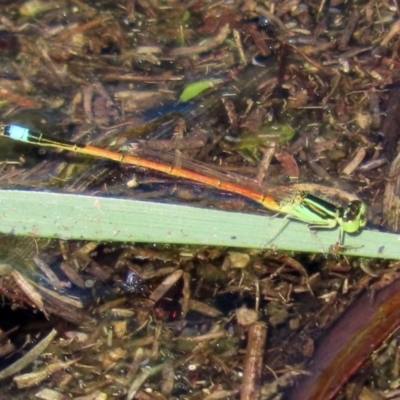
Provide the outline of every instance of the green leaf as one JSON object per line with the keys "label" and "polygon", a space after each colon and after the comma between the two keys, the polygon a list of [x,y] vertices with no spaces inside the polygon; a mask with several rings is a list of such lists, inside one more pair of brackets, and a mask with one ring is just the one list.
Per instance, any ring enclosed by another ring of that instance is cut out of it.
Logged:
{"label": "green leaf", "polygon": [[197,82],[192,83],[185,87],[181,95],[180,96],[180,102],[187,102],[196,97],[200,94],[206,90],[210,88],[213,88],[214,86],[224,82],[224,80],[222,79],[208,79],[210,80],[205,80]]}
{"label": "green leaf", "polygon": [[[339,230],[319,230],[314,233],[303,223],[282,218],[273,218],[265,216],[205,209],[178,205],[173,205],[116,198],[43,192],[8,190],[0,190],[1,218],[0,233],[38,237],[103,241],[207,245],[249,248],[269,248],[297,252],[328,253],[331,246],[337,242]],[[345,245],[355,247],[345,251],[346,255],[365,257],[400,259],[399,235],[372,231],[365,229],[360,235],[345,235]]]}

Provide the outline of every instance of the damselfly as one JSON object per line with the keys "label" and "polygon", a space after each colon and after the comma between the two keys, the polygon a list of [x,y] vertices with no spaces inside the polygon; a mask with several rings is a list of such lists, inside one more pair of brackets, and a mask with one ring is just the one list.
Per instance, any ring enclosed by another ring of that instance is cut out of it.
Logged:
{"label": "damselfly", "polygon": [[304,222],[312,228],[327,229],[340,228],[339,244],[343,243],[344,233],[355,233],[366,226],[366,205],[358,200],[352,200],[345,207],[339,206],[305,191],[296,191],[283,197],[275,194],[273,188],[267,193],[246,187],[179,167],[175,167],[138,156],[105,149],[89,145],[62,140],[16,125],[8,125],[0,124],[0,135],[19,141],[44,147],[50,147],[82,154],[111,160],[121,163],[151,169],[168,175],[193,181],[212,187],[240,195],[250,199],[262,205],[272,211],[285,214],[291,218]]}

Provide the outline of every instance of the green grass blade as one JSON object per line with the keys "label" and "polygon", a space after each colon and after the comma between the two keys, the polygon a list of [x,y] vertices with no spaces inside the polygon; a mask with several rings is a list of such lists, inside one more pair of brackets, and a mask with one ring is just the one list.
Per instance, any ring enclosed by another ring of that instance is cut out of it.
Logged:
{"label": "green grass blade", "polygon": [[[274,248],[281,250],[316,253],[328,252],[331,245],[335,244],[338,238],[338,230],[322,230],[312,233],[304,223],[281,218],[198,208],[193,207],[123,199],[43,192],[8,190],[0,190],[1,218],[0,233],[38,237],[57,238],[75,240],[79,239],[101,241],[137,242],[206,245],[251,248]],[[345,245],[358,247],[347,250],[345,254],[369,257],[400,259],[400,239],[399,235],[364,230],[360,235],[345,235]]]}

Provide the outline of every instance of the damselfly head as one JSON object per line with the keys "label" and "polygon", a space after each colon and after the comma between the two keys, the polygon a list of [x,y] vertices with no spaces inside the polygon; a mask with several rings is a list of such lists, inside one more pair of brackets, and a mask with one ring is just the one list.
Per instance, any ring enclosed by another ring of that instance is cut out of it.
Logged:
{"label": "damselfly head", "polygon": [[348,233],[354,233],[365,227],[367,222],[366,215],[366,205],[358,200],[350,201],[343,211],[341,218],[341,225],[344,231]]}

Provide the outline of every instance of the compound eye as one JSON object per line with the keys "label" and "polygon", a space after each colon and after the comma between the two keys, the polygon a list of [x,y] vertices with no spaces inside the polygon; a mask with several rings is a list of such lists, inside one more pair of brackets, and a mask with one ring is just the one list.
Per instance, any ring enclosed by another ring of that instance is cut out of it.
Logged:
{"label": "compound eye", "polygon": [[360,228],[364,228],[367,224],[366,209],[366,205],[363,203],[361,203],[361,206],[359,212]]}

